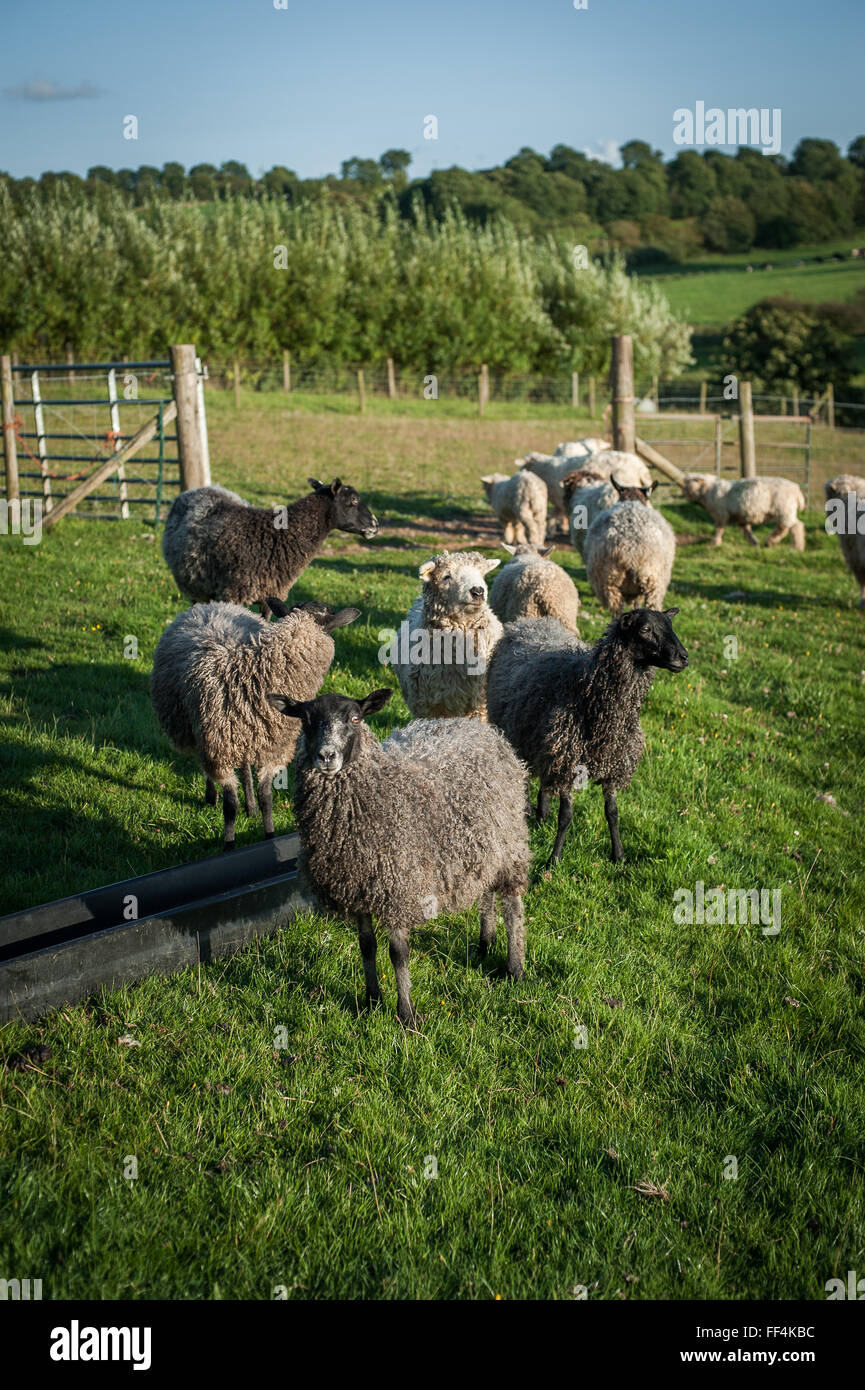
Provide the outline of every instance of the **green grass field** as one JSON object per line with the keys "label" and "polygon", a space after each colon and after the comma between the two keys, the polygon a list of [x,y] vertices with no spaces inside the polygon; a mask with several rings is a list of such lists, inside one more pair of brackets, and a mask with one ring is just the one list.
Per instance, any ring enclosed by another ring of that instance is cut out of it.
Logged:
{"label": "green grass field", "polygon": [[[863,630],[855,586],[817,512],[808,513],[808,550],[753,550],[735,533],[712,550],[708,517],[662,490],[660,504],[681,539],[669,597],[692,664],[682,675],[658,674],[644,713],[647,751],[619,809],[628,863],[613,869],[599,791],[583,794],[560,867],[536,873],[529,893],[527,975],[516,987],[504,980],[504,943],[481,965],[476,912],[422,926],[412,941],[413,1000],[425,1020],[418,1035],[400,1029],[386,951],[378,956],[387,1006],[370,1017],[359,1011],[363,976],[356,936],[344,923],[308,914],[236,957],[90,999],[37,1022],[0,1028],[0,1274],[43,1279],[44,1298],[271,1298],[279,1285],[292,1297],[573,1298],[579,1285],[596,1299],[823,1299],[826,1280],[865,1263],[863,1010],[862,745]],[[167,746],[151,714],[146,686],[155,642],[182,606],[150,527],[69,519],[31,548],[10,536],[0,542],[1,911],[217,852],[222,813],[205,806],[198,768]],[[249,394],[239,411],[216,394],[208,402],[214,477],[259,502],[296,497],[308,475],[350,478],[385,519],[376,542],[334,535],[293,593],[361,607],[363,618],[340,634],[327,688],[357,694],[396,679],[377,664],[378,629],[396,625],[418,590],[417,566],[443,544],[497,547],[476,479],[526,450],[590,432],[564,417],[537,422],[295,413]],[[781,891],[781,932],[767,936],[759,925],[676,925],[673,894],[696,884]],[[606,625],[574,551],[557,551],[581,591],[581,635],[595,639]],[[373,723],[380,733],[408,718],[399,695]],[[292,826],[290,795],[276,795],[278,833]],[[553,829],[531,832],[538,865],[550,851]],[[255,841],[260,828],[239,818],[239,842]],[[128,635],[138,638],[138,660],[123,658]]]}
{"label": "green grass field", "polygon": [[[761,299],[781,295],[814,302],[849,299],[865,286],[865,260],[826,261],[820,265],[813,262],[816,256],[830,257],[836,251],[848,257],[851,247],[860,243],[855,238],[782,252],[755,250],[747,254],[695,259],[650,276],[662,289],[672,308],[702,330],[723,328]],[[746,270],[748,263],[755,267],[751,273]],[[769,263],[773,270],[759,269]]]}

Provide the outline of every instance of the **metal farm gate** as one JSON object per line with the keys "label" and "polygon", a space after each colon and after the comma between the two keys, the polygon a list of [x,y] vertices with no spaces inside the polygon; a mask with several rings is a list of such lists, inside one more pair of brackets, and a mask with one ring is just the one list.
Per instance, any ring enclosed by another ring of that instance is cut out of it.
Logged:
{"label": "metal farm gate", "polygon": [[[40,499],[46,523],[55,512],[55,519],[73,508],[81,518],[158,522],[178,491],[188,485],[178,427],[174,368],[171,360],[90,362],[54,364],[14,364],[5,359],[4,366],[4,431],[7,435],[7,466],[10,443],[16,456],[19,498]],[[200,444],[202,481],[210,479],[201,362],[194,357],[194,403]],[[117,455],[116,468],[105,467]]]}

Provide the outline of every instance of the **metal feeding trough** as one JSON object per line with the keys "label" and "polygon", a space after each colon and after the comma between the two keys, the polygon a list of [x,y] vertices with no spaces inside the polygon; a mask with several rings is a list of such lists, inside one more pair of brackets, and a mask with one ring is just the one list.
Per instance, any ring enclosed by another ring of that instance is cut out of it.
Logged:
{"label": "metal feeding trough", "polygon": [[156,973],[171,973],[237,951],[255,936],[271,933],[312,902],[300,886],[297,865],[300,838],[294,833],[235,851],[100,888],[0,918],[0,1024],[16,1018],[32,1018],[64,1004],[77,1002],[100,987],[111,988]]}

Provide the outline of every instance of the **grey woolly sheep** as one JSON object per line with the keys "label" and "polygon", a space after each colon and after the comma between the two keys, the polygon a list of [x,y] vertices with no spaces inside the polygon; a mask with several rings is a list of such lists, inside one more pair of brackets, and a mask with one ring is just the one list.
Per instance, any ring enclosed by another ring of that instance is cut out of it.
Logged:
{"label": "grey woolly sheep", "polygon": [[539,546],[543,544],[546,530],[547,498],[547,485],[532,472],[520,471],[511,476],[499,473],[483,476],[481,480],[488,500],[503,528],[505,543],[524,542]]}
{"label": "grey woolly sheep", "polygon": [[518,618],[553,617],[558,619],[568,631],[576,634],[579,596],[572,579],[560,565],[548,559],[553,547],[538,548],[524,543],[515,547],[506,544],[504,548],[513,556],[497,574],[490,589],[489,605],[504,625]]}
{"label": "grey woolly sheep", "polygon": [[573,792],[590,781],[601,784],[614,862],[624,857],[618,825],[617,792],[629,785],[645,745],[639,716],[653,679],[653,668],[680,671],[688,664],[688,655],[673,630],[671,619],[680,611],[676,607],[664,613],[636,609],[615,619],[597,643],[590,647],[564,632],[560,624],[550,619],[520,620],[508,626],[492,657],[488,682],[489,720],[500,728],[540,783],[537,805],[538,820],[547,820],[552,794],[559,797],[557,834],[549,864],[557,863],[573,813]]}
{"label": "grey woolly sheep", "polygon": [[485,692],[487,663],[502,630],[501,624],[487,603],[487,585],[484,576],[501,563],[474,552],[453,552],[445,550],[419,567],[424,589],[402,625],[392,661],[405,700],[413,718],[486,717]]}
{"label": "grey woolly sheep", "polygon": [[618,616],[626,604],[641,600],[647,608],[658,609],[662,605],[671,577],[676,545],[673,529],[663,516],[644,499],[623,501],[596,516],[586,535],[584,553],[587,576],[593,592],[602,605]]}
{"label": "grey woolly sheep", "polygon": [[826,506],[826,531],[837,533],[843,558],[860,587],[859,608],[865,608],[865,477],[843,473],[825,484]]}
{"label": "grey woolly sheep", "polygon": [[481,921],[480,951],[483,956],[496,939],[496,893],[500,894],[508,941],[507,972],[518,980],[524,969],[525,931],[522,901],[530,858],[526,817],[527,774],[514,752],[498,730],[468,719],[416,721],[379,744],[363,719],[383,706],[393,692],[382,688],[357,701],[339,694],[299,703],[277,693],[269,696],[272,705],[303,725],[296,768],[294,810],[302,846],[301,867],[327,909],[357,922],[365,975],[367,1007],[380,1002],[373,917],[387,934],[396,977],[399,1019],[409,1027],[416,1023],[410,996],[409,939],[411,928],[442,913],[462,912],[479,901]]}
{"label": "grey woolly sheep", "polygon": [[652,483],[646,487],[625,487],[617,477],[603,478],[589,468],[567,475],[563,481],[563,488],[569,510],[569,537],[572,546],[578,550],[582,557],[585,553],[585,542],[588,530],[597,516],[620,501],[633,500],[651,506],[650,496],[658,484]]}
{"label": "grey woolly sheep", "polygon": [[233,848],[238,802],[235,768],[242,768],[248,814],[254,805],[249,768],[254,765],[258,773],[258,793],[264,821],[265,838],[273,838],[272,779],[293,758],[300,727],[297,721],[287,721],[267,705],[263,695],[275,685],[301,700],[316,695],[335,655],[331,629],[347,625],[359,616],[358,608],[346,608],[335,614],[325,604],[309,603],[290,609],[273,596],[267,601],[280,620],[272,624],[241,606],[219,603],[196,605],[180,615],[163,633],[155,653],[149,693],[162,730],[178,750],[194,752],[206,777],[208,804],[216,804],[216,786],[223,787],[224,850]]}
{"label": "grey woolly sheep", "polygon": [[567,510],[562,489],[562,479],[574,469],[575,461],[583,460],[588,467],[596,455],[590,446],[600,443],[607,449],[606,442],[592,439],[559,445],[555,455],[549,455],[533,452],[516,461],[520,468],[537,476],[545,483],[554,519],[560,524],[567,522]]}
{"label": "grey woolly sheep", "polygon": [[790,532],[794,549],[802,551],[805,547],[805,529],[797,514],[799,509],[805,509],[806,501],[799,486],[795,482],[779,477],[761,477],[726,480],[711,475],[692,473],[685,475],[681,485],[684,496],[689,500],[699,502],[716,523],[713,544],[720,547],[726,525],[733,524],[742,528],[749,542],[755,546],[760,545],[750,528],[765,522],[775,522],[775,529],[767,540],[768,547],[777,544]]}
{"label": "grey woolly sheep", "polygon": [[268,616],[267,595],[272,593],[283,600],[301,573],[320,550],[328,534],[335,529],[362,534],[366,540],[376,536],[380,524],[353,487],[336,478],[328,485],[309,478],[312,493],[285,507],[253,508],[236,494],[216,485],[183,491],[175,500],[168,515],[162,541],[163,555],[181,592],[196,603],[217,600],[244,605],[259,602],[263,616]]}

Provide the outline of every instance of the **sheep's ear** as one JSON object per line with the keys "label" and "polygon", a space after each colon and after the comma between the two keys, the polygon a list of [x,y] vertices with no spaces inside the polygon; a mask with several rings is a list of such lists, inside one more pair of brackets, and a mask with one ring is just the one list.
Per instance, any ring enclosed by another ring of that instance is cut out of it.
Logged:
{"label": "sheep's ear", "polygon": [[284,602],[275,596],[268,596],[266,601],[271,610],[279,620],[287,616],[290,610]]}
{"label": "sheep's ear", "polygon": [[478,567],[482,574],[487,574],[501,564],[500,559],[485,559],[487,560],[482,560]]}
{"label": "sheep's ear", "polygon": [[621,629],[626,631],[631,629],[637,622],[641,622],[644,617],[644,611],[639,609],[632,609],[622,614],[620,620]]}
{"label": "sheep's ear", "polygon": [[548,547],[538,547],[538,553],[541,557],[545,558],[550,555],[553,551],[555,547],[551,546]]}
{"label": "sheep's ear", "polygon": [[445,548],[438,556],[434,557],[421,565],[418,572],[421,579],[426,582],[430,579],[439,561],[449,556],[449,551]]}
{"label": "sheep's ear", "polygon": [[336,496],[342,486],[342,482],[339,477],[335,477],[329,486],[329,490],[332,495]]}
{"label": "sheep's ear", "polygon": [[326,486],[321,481],[311,477],[308,477],[307,481],[312,490],[316,492],[326,490]]}
{"label": "sheep's ear", "polygon": [[328,631],[349,625],[361,616],[361,610],[353,607],[347,607],[331,615],[328,615],[327,621],[321,625]]}
{"label": "sheep's ear", "polygon": [[515,555],[516,551],[516,546],[509,543],[502,542],[502,548],[506,550],[511,556]]}
{"label": "sheep's ear", "polygon": [[615,476],[611,474],[610,477],[610,483],[619,495],[623,491],[624,485],[620,483],[616,480]]}
{"label": "sheep's ear", "polygon": [[358,702],[361,712],[365,716],[375,713],[382,709],[391,698],[393,691],[389,688],[381,688],[375,690]]}
{"label": "sheep's ear", "polygon": [[676,616],[680,611],[680,607],[675,607],[668,610],[663,610],[663,615],[669,618]]}
{"label": "sheep's ear", "polygon": [[284,695],[276,693],[269,693],[266,698],[271,706],[288,717],[301,719],[307,707],[307,702],[295,701]]}
{"label": "sheep's ear", "polygon": [[652,495],[659,486],[660,485],[658,480],[654,480],[651,484],[647,491],[648,495]]}

